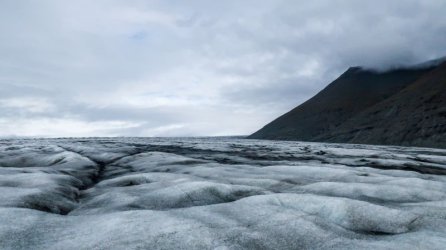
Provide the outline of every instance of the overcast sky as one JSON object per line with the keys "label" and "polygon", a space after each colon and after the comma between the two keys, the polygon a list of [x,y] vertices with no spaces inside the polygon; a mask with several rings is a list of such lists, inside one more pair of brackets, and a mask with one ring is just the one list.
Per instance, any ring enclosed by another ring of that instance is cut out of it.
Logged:
{"label": "overcast sky", "polygon": [[412,64],[446,55],[446,0],[386,0],[381,1],[335,0],[232,0],[222,1],[200,0],[76,0],[71,1],[49,0],[0,0],[0,136],[169,136],[236,135],[250,134],[278,116],[311,97],[350,66],[360,65],[378,68]]}

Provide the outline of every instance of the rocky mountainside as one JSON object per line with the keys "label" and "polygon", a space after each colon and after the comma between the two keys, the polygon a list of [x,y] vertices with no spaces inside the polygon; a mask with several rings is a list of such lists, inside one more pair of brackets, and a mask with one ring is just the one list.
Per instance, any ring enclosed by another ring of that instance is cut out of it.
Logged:
{"label": "rocky mountainside", "polygon": [[378,72],[357,67],[351,68],[311,99],[275,120],[249,137],[255,139],[293,140],[350,143],[355,143],[439,147],[446,147],[446,62],[435,61],[438,63],[425,63],[418,67],[391,70],[384,72]]}

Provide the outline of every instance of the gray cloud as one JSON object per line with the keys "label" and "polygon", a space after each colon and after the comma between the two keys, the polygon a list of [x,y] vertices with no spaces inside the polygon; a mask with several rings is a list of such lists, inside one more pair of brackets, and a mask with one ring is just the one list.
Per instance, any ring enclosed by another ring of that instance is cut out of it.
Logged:
{"label": "gray cloud", "polygon": [[3,0],[0,4],[0,105],[0,135],[69,136],[117,135],[162,136],[248,134],[289,109],[311,97],[350,66],[360,65],[380,70],[401,65],[409,65],[446,55],[446,3],[442,0],[417,1],[413,0],[377,1],[334,0],[296,1],[287,0],[208,1],[201,0],[183,1],[101,0],[59,1],[55,0],[29,1]]}

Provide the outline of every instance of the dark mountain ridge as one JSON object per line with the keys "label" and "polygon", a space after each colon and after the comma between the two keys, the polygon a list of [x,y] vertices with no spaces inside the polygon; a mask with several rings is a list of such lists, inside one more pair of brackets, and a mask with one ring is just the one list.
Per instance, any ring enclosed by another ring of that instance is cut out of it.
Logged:
{"label": "dark mountain ridge", "polygon": [[383,72],[355,67],[349,69],[315,96],[267,125],[247,138],[256,139],[293,140],[331,142],[418,146],[437,147],[446,147],[446,122],[445,118],[446,110],[446,63],[439,60],[435,60],[415,66],[391,70]]}

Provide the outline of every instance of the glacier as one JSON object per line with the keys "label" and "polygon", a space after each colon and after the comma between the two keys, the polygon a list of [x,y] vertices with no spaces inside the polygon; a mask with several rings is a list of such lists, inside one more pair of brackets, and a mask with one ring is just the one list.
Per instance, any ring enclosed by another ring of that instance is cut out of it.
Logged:
{"label": "glacier", "polygon": [[0,249],[444,249],[446,245],[446,150],[426,148],[252,140],[227,137],[209,138],[70,138],[48,139],[0,139]]}

